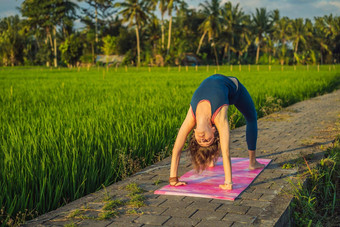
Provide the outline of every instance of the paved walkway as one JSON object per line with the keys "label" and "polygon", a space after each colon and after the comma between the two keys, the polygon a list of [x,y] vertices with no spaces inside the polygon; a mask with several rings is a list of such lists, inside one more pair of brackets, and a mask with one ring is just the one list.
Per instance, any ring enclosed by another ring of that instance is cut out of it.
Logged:
{"label": "paved walkway", "polygon": [[[178,196],[153,195],[153,191],[167,184],[167,180],[169,176],[170,157],[124,180],[97,192],[84,197],[56,210],[43,215],[27,223],[27,226],[121,226],[127,227],[132,226],[213,226],[247,226],[251,224],[265,226],[284,226],[289,224],[289,207],[292,197],[286,193],[290,186],[286,179],[292,179],[296,181],[299,168],[282,169],[283,164],[289,163],[293,166],[302,166],[304,161],[301,157],[306,157],[312,165],[323,156],[322,146],[330,145],[335,133],[339,133],[340,103],[340,89],[335,92],[295,104],[279,112],[267,116],[259,120],[259,135],[257,156],[263,158],[269,158],[274,160],[243,193],[234,201],[229,201]],[[245,140],[245,126],[232,130],[231,137],[231,153],[233,157],[248,157]],[[179,175],[183,174],[191,169],[188,156],[183,154],[179,169]],[[145,191],[132,193],[128,186],[132,187],[134,183]],[[104,210],[105,205],[117,208]],[[120,205],[119,200],[126,203]]]}

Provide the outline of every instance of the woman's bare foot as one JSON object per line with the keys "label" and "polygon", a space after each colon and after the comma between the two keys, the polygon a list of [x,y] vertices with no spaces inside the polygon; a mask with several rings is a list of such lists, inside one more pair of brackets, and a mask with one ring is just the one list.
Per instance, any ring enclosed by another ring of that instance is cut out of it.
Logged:
{"label": "woman's bare foot", "polygon": [[252,170],[262,168],[266,165],[260,163],[255,160],[255,162],[253,163],[249,163],[249,169]]}
{"label": "woman's bare foot", "polygon": [[219,185],[219,189],[220,188],[224,190],[232,190],[233,189],[233,185],[231,184],[226,184],[228,185],[225,184],[223,185]]}

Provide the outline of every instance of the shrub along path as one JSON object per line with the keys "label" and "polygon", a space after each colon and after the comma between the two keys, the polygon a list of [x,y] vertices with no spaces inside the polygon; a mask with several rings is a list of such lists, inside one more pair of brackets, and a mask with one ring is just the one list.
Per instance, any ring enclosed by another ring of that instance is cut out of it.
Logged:
{"label": "shrub along path", "polygon": [[[56,210],[43,215],[26,223],[26,226],[125,226],[219,226],[247,226],[251,224],[265,226],[285,226],[290,220],[289,205],[293,197],[286,193],[291,186],[289,179],[295,182],[303,180],[297,177],[305,165],[302,156],[306,158],[312,167],[323,156],[324,148],[331,144],[335,134],[339,133],[340,99],[340,89],[334,92],[295,104],[280,111],[259,119],[258,157],[273,159],[271,163],[245,191],[234,201],[176,196],[153,195],[153,191],[167,184],[167,180],[169,176],[170,157],[122,181],[70,203]],[[248,157],[245,140],[245,126],[231,131],[231,151],[232,157]],[[189,157],[183,152],[178,174],[183,174],[191,169]]]}

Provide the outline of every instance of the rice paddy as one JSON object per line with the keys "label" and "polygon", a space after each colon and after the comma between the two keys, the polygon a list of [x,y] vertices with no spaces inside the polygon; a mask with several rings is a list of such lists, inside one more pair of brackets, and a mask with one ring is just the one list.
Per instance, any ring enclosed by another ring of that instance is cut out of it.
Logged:
{"label": "rice paddy", "polygon": [[[206,67],[170,68],[84,68],[64,69],[32,68],[0,68],[0,210],[0,224],[4,224],[26,210],[44,213],[99,189],[104,185],[109,185],[145,167],[170,155],[177,132],[188,110],[192,94],[203,79],[215,73],[238,77],[248,90],[254,101],[259,117],[296,102],[334,90],[340,83],[340,73],[335,66],[301,66],[297,67],[265,66],[235,66]],[[229,110],[231,128],[244,124],[244,119],[232,106]]]}

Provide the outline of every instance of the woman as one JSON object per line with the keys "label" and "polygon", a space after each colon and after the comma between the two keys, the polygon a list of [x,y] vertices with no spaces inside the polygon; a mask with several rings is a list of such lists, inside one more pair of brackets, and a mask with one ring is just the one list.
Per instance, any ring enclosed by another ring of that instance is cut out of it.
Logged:
{"label": "woman", "polygon": [[213,166],[219,155],[219,149],[222,154],[224,173],[225,171],[225,181],[223,185],[219,185],[220,189],[233,190],[231,160],[229,152],[229,128],[227,115],[228,105],[234,105],[244,116],[247,122],[246,131],[246,138],[249,154],[249,169],[261,168],[265,166],[257,162],[255,154],[257,138],[257,116],[254,104],[246,88],[234,77],[227,77],[219,74],[215,74],[205,79],[194,93],[185,119],[179,131],[173,148],[169,181],[172,186],[186,185],[186,182],[182,182],[178,181],[177,172],[181,153],[187,137],[196,124],[189,146],[190,152],[195,169],[200,171]]}

